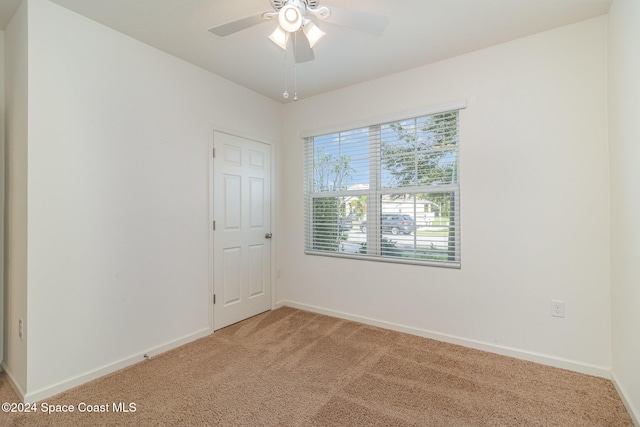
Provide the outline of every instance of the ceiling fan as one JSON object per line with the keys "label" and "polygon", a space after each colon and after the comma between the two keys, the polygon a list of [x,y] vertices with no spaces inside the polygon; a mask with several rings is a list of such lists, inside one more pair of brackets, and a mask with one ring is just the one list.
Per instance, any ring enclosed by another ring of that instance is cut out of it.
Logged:
{"label": "ceiling fan", "polygon": [[208,31],[223,37],[245,29],[277,17],[279,25],[269,37],[277,45],[286,50],[289,40],[293,40],[293,50],[296,63],[306,62],[314,59],[313,48],[325,34],[314,22],[325,21],[332,24],[348,27],[355,30],[375,35],[382,35],[389,21],[388,17],[365,12],[332,7],[320,6],[318,0],[270,0],[273,10],[239,19],[212,27]]}

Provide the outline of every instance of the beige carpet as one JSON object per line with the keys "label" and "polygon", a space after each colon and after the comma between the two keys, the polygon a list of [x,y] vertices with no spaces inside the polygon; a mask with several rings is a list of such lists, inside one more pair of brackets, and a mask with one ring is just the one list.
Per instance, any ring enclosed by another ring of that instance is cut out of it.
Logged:
{"label": "beige carpet", "polygon": [[[109,405],[109,413],[23,414],[0,414],[1,426],[34,425],[77,426],[120,425],[277,426],[633,426],[632,422],[610,381],[541,365],[289,308],[283,308],[252,318],[185,346],[46,400],[48,405],[63,404],[78,406],[81,402],[94,405]],[[17,400],[2,375],[0,382],[0,402]],[[113,413],[113,402],[135,403],[136,412]]]}

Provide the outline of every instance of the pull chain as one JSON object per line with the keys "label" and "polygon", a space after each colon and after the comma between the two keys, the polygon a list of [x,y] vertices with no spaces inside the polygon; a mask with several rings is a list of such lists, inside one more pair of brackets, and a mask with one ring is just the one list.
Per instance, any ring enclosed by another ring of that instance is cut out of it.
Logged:
{"label": "pull chain", "polygon": [[[287,49],[285,46],[284,61],[284,87],[283,98],[288,99],[290,95],[288,91],[288,84],[287,61]],[[294,96],[293,100],[298,102],[297,87],[297,65],[295,59],[295,55],[294,56],[294,61],[293,65],[294,73]],[[297,40],[297,32],[293,34],[293,49],[295,54]]]}
{"label": "pull chain", "polygon": [[[298,101],[297,90],[297,66],[296,61],[294,56],[294,66],[293,64],[294,70],[294,101]],[[298,32],[294,33],[294,48],[295,48],[297,41],[297,33]]]}
{"label": "pull chain", "polygon": [[294,101],[296,101],[298,100],[297,89],[297,65],[294,60],[294,63]]}
{"label": "pull chain", "polygon": [[288,87],[287,64],[287,49],[285,44],[284,55],[284,71],[285,89],[283,93],[283,97],[284,99],[288,99],[289,98]]}

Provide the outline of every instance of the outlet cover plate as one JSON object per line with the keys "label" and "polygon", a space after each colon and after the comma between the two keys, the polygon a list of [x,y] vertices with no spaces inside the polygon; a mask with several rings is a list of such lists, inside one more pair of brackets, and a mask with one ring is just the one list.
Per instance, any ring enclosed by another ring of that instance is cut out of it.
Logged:
{"label": "outlet cover plate", "polygon": [[552,300],[551,303],[551,314],[553,317],[557,317],[564,318],[565,316],[565,310],[564,301],[558,300]]}

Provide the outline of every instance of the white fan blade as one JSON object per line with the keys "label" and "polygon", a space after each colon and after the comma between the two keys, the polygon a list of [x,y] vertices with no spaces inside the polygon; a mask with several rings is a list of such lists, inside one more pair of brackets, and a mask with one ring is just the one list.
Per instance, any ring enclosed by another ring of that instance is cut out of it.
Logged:
{"label": "white fan blade", "polygon": [[293,41],[294,47],[294,55],[296,63],[301,63],[310,61],[314,59],[314,54],[309,42],[306,36],[302,30],[298,30],[294,35]]}
{"label": "white fan blade", "polygon": [[262,13],[256,15],[250,16],[215,26],[209,29],[209,31],[219,36],[223,37],[261,23],[265,21]]}
{"label": "white fan blade", "polygon": [[390,20],[388,16],[383,16],[366,12],[339,8],[331,6],[331,13],[330,17],[326,18],[326,22],[350,28],[359,31],[374,35],[381,36],[384,32]]}

